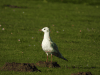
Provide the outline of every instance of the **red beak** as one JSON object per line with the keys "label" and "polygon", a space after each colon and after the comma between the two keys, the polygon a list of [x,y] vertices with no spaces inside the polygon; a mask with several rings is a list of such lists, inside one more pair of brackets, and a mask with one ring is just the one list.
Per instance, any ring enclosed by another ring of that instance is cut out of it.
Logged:
{"label": "red beak", "polygon": [[38,30],[41,31],[42,31],[42,29]]}

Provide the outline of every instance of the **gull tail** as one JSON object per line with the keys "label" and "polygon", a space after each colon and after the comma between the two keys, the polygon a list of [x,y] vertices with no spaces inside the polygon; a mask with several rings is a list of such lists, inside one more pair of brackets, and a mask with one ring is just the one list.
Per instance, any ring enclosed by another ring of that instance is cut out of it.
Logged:
{"label": "gull tail", "polygon": [[54,53],[52,54],[64,60],[69,61],[65,58],[64,58],[60,52],[56,52],[58,53]]}
{"label": "gull tail", "polygon": [[54,55],[64,60],[69,61],[65,58],[59,53],[60,54]]}
{"label": "gull tail", "polygon": [[67,61],[69,61],[67,59],[62,56],[61,58]]}

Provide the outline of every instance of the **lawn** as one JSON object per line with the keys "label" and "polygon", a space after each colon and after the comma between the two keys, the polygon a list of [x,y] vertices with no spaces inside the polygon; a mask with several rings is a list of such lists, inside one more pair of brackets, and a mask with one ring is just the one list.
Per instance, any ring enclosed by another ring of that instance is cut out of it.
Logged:
{"label": "lawn", "polygon": [[[43,38],[44,33],[38,30],[44,27],[49,27],[51,31],[50,35],[52,39],[57,45],[62,55],[67,59],[68,59],[68,62],[57,57],[53,56],[53,61],[55,61],[62,67],[60,68],[47,68],[37,67],[38,69],[42,71],[43,72],[24,72],[4,71],[0,71],[0,75],[27,75],[40,75],[38,74],[45,75],[61,75],[61,74],[65,75],[70,75],[73,73],[90,71],[93,75],[100,75],[100,6],[96,5],[89,5],[84,3],[82,4],[65,3],[49,2],[44,1],[20,0],[15,1],[13,0],[5,1],[7,0],[4,0],[0,1],[0,67],[4,65],[7,62],[27,63],[35,63],[39,61],[45,61],[46,59],[46,55],[42,49],[41,45]],[[76,69],[71,68],[69,69],[65,67],[67,66],[71,67],[72,66],[83,67],[80,69]],[[84,69],[84,67],[95,67],[97,68],[89,69]],[[7,5],[11,5],[15,6],[20,7],[22,8],[15,8],[10,6],[10,7]],[[49,56],[49,60],[50,62],[50,58]]]}

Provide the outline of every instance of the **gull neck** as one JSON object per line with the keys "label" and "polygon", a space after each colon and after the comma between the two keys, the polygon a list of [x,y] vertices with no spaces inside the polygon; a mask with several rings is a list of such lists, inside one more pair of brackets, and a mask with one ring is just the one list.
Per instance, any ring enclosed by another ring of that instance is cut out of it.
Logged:
{"label": "gull neck", "polygon": [[44,39],[46,40],[50,40],[50,33],[49,32],[45,32],[44,35]]}

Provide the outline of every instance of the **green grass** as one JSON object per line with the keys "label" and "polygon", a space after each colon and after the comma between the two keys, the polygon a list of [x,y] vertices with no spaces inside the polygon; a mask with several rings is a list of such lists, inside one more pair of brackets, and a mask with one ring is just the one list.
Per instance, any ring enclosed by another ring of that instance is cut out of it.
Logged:
{"label": "green grass", "polygon": [[[45,61],[46,59],[46,54],[42,51],[41,44],[43,38],[43,33],[38,30],[46,26],[50,27],[52,33],[50,33],[52,39],[57,45],[59,49],[63,56],[69,60],[68,62],[54,56],[53,57],[53,61],[57,61],[61,68],[44,68],[38,67],[38,69],[42,71],[41,73],[37,72],[24,72],[4,71],[0,71],[0,75],[26,75],[33,75],[33,74],[37,75],[41,74],[42,75],[62,75],[60,74],[66,75],[64,74],[70,75],[77,72],[82,71],[87,72],[85,71],[89,71],[94,75],[99,75],[100,73],[100,6],[94,6],[82,4],[62,3],[52,3],[48,2],[46,3],[42,1],[36,1],[28,0],[30,1],[25,0],[11,1],[2,0],[0,4],[0,26],[1,24],[0,31],[0,67],[2,66],[7,62],[29,63],[35,63],[39,61]],[[88,64],[88,67],[92,67],[94,66],[99,68],[91,69],[68,69],[64,66],[74,66],[72,65],[86,67]],[[18,6],[25,6],[29,8],[11,8],[3,6],[3,5],[8,4]],[[3,27],[6,30],[2,30]],[[20,41],[17,40],[20,39]],[[81,34],[80,32],[81,29]],[[50,61],[50,56],[49,59]]]}

